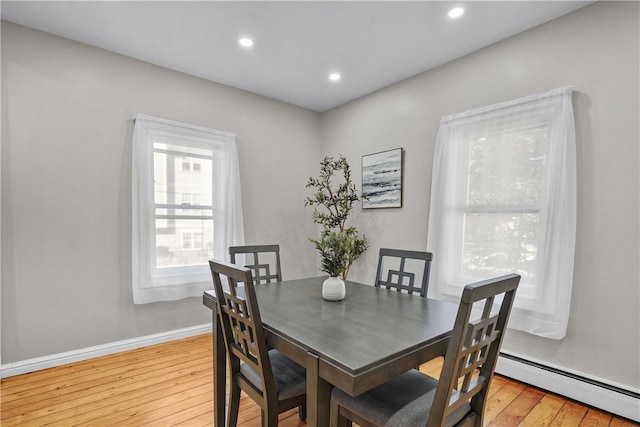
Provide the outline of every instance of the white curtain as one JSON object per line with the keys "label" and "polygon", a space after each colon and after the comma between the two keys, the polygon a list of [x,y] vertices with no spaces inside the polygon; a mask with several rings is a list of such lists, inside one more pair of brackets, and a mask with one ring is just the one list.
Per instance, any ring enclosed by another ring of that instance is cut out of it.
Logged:
{"label": "white curtain", "polygon": [[[158,152],[158,143],[168,152],[172,150],[176,159],[184,152],[184,158],[203,158],[209,168],[212,182],[205,202],[192,200],[194,205],[207,205],[207,209],[202,209],[202,215],[208,215],[212,224],[211,234],[207,232],[211,247],[206,249],[213,259],[228,260],[228,247],[234,245],[244,245],[244,238],[239,169],[235,134],[159,118],[138,113],[135,119],[132,160],[132,273],[133,299],[136,304],[173,300],[202,295],[204,291],[213,288],[209,267],[206,259],[199,259],[196,263],[186,262],[169,265],[159,265],[156,238],[164,238],[157,230],[157,212],[167,213],[159,208],[155,201],[154,168],[154,150]],[[192,246],[194,237],[190,234],[188,244]]]}
{"label": "white curtain", "polygon": [[434,255],[429,291],[430,297],[457,300],[465,284],[511,272],[521,274],[522,278],[508,327],[553,339],[561,339],[565,336],[569,313],[573,277],[576,227],[576,162],[575,129],[572,105],[572,88],[564,87],[549,92],[443,117],[438,134],[434,159],[427,247]]}

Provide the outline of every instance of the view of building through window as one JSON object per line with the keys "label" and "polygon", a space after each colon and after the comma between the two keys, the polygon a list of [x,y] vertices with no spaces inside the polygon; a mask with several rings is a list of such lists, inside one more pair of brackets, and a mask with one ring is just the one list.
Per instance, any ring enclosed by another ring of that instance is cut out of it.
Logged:
{"label": "view of building through window", "polygon": [[154,146],[154,197],[156,224],[155,255],[157,268],[197,265],[206,264],[208,259],[213,258],[213,232],[214,228],[212,198],[212,151],[156,142]]}

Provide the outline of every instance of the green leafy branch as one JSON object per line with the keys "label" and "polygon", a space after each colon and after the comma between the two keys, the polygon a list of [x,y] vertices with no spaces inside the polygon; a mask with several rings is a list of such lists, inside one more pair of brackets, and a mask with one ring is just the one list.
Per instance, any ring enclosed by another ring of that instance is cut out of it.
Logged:
{"label": "green leafy branch", "polygon": [[[322,270],[335,277],[340,273],[345,280],[351,264],[369,247],[365,236],[359,237],[355,227],[346,227],[346,223],[354,204],[360,200],[355,186],[351,181],[351,169],[345,157],[341,155],[336,159],[326,156],[321,163],[319,178],[309,178],[306,187],[314,189],[313,195],[305,199],[305,206],[314,206],[313,217],[314,223],[319,224],[324,228],[320,239],[311,239],[320,253],[322,260]],[[341,172],[343,180],[338,184],[332,182],[335,174]]]}

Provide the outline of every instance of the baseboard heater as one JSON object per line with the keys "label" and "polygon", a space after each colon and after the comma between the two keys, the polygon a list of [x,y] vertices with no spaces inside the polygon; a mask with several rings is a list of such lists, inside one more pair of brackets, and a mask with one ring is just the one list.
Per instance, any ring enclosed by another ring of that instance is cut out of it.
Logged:
{"label": "baseboard heater", "polygon": [[624,386],[592,378],[557,367],[552,366],[513,354],[501,352],[496,369],[497,373],[551,392],[635,421],[640,423],[640,393]]}

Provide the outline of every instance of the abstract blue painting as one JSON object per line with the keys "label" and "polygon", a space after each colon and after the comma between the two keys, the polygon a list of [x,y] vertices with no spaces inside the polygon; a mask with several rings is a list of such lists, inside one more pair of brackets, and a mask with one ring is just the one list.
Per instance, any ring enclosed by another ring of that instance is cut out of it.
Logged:
{"label": "abstract blue painting", "polygon": [[385,208],[402,207],[402,148],[391,150],[373,154],[362,156],[362,193],[364,197],[362,208]]}

